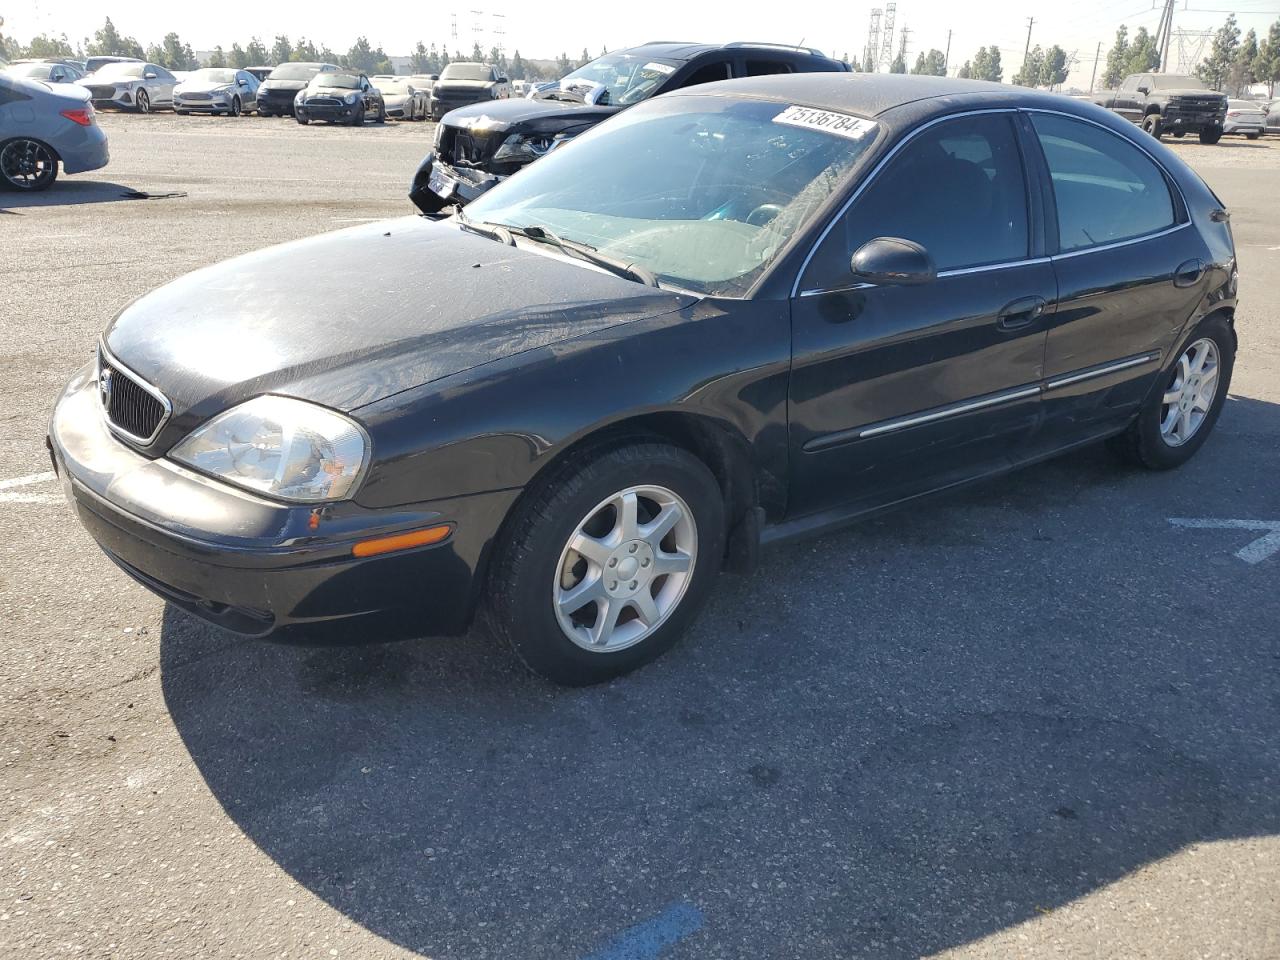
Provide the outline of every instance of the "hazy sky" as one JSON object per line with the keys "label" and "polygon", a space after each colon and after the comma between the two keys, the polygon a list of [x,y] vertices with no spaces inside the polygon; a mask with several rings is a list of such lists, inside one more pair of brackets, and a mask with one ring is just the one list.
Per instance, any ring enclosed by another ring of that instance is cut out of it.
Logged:
{"label": "hazy sky", "polygon": [[[585,45],[593,54],[654,39],[725,41],[743,39],[806,44],[840,56],[864,49],[872,4],[833,3],[828,0],[794,3],[707,3],[648,0],[639,3],[554,5],[536,0],[472,0],[468,3],[370,3],[356,8],[338,0],[236,4],[230,5],[144,0],[118,5],[92,0],[0,0],[5,33],[24,41],[37,33],[66,34],[74,42],[92,34],[108,14],[123,34],[136,37],[145,46],[173,30],[199,51],[246,41],[255,33],[269,45],[273,34],[303,35],[342,53],[360,33],[391,55],[408,54],[416,40],[469,50],[476,37],[486,49],[496,42],[495,27],[502,26],[508,55],[516,47],[526,56],[550,58],[563,51],[576,58]],[[1087,87],[1098,41],[1105,54],[1120,23],[1154,29],[1160,15],[1152,0],[1103,0],[965,3],[954,0],[902,0],[898,4],[895,49],[903,26],[908,27],[908,62],[932,46],[945,51],[950,29],[952,72],[983,43],[1001,46],[1007,81],[1022,59],[1029,17],[1035,17],[1031,43],[1058,44],[1080,59],[1069,81]],[[1236,11],[1243,30],[1253,26],[1261,35],[1280,14],[1280,0],[1180,0],[1173,27],[1199,31],[1219,26],[1229,9]],[[1176,36],[1171,47],[1171,69],[1177,68],[1178,44]],[[450,11],[457,15],[457,41],[452,38]],[[244,12],[237,28],[235,10]]]}

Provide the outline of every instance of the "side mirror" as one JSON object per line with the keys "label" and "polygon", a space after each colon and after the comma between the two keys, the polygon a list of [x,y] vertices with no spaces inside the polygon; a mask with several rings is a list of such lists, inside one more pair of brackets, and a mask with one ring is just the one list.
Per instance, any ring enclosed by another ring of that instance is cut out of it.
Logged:
{"label": "side mirror", "polygon": [[935,281],[937,273],[933,260],[925,249],[917,243],[901,238],[874,238],[862,245],[852,256],[851,269],[855,278],[863,282],[879,285],[920,285]]}
{"label": "side mirror", "polygon": [[149,71],[144,74],[144,79],[151,80],[157,79],[157,74]]}
{"label": "side mirror", "polygon": [[1148,95],[1150,92],[1150,87],[1146,85],[1138,85],[1137,92],[1143,95]]}
{"label": "side mirror", "polygon": [[498,77],[498,83],[507,84],[511,81],[506,77]]}

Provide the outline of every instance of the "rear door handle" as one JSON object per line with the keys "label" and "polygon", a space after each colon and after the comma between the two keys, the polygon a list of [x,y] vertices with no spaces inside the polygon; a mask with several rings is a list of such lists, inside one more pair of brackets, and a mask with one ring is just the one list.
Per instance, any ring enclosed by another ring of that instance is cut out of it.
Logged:
{"label": "rear door handle", "polygon": [[1011,331],[1025,327],[1033,323],[1043,315],[1047,302],[1043,297],[1032,296],[1015,300],[1004,307],[997,316],[997,328],[1003,331]]}
{"label": "rear door handle", "polygon": [[1174,274],[1174,286],[1179,287],[1192,287],[1200,280],[1204,272],[1204,264],[1198,259],[1193,259],[1185,262],[1178,267]]}

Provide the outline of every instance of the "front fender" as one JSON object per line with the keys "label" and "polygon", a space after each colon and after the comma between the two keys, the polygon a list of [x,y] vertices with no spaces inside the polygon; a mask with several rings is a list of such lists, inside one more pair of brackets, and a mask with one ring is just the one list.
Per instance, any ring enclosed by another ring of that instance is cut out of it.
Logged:
{"label": "front fender", "polygon": [[696,301],[666,315],[624,324],[493,362],[360,408],[356,413],[372,436],[376,462],[356,498],[367,507],[387,506],[472,493],[524,487],[564,451],[592,435],[636,418],[664,414],[698,417],[742,436],[763,490],[785,491],[787,386],[790,366],[790,317],[786,301]]}

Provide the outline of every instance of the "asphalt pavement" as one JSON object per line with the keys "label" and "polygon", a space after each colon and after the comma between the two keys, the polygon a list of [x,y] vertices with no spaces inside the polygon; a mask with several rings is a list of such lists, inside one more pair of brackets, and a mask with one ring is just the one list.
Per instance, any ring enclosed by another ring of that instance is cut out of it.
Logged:
{"label": "asphalt pavement", "polygon": [[1240,351],[1229,403],[1210,441],[1184,469],[1158,475],[1120,466],[1094,449],[831,535],[769,549],[753,577],[724,576],[690,637],[653,666],[605,687],[564,691],[529,677],[484,634],[346,649],[304,649],[240,640],[167,608],[106,561],[63,504],[42,443],[58,387],[90,356],[103,325],[135,296],[195,268],[279,241],[410,212],[406,186],[433,133],[426,122],[350,130],[276,120],[104,115],[113,162],[33,198],[0,193],[0,374],[7,386],[0,438],[0,957],[401,957],[587,960],[976,957],[1280,958],[1280,550],[1280,141],[1174,145],[1230,206],[1241,263]]}

